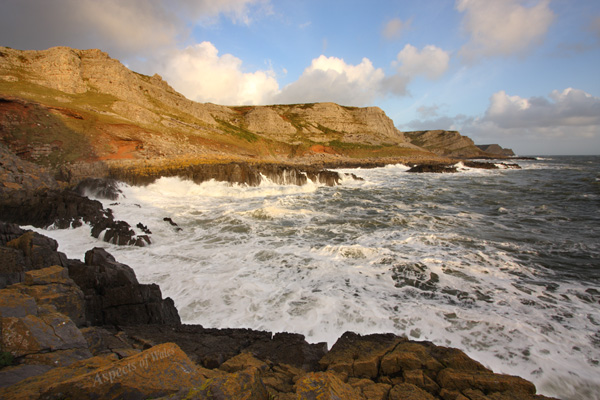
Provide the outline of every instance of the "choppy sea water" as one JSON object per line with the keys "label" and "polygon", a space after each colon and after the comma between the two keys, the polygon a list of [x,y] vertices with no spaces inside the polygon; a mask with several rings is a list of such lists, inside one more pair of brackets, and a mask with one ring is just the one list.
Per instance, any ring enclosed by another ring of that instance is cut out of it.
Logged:
{"label": "choppy sea water", "polygon": [[[152,231],[153,245],[143,248],[114,246],[90,237],[88,228],[40,231],[59,240],[60,249],[72,258],[82,259],[85,251],[95,246],[106,247],[118,260],[134,268],[140,282],[159,284],[164,295],[174,299],[183,321],[210,327],[243,327],[261,330],[299,332],[311,342],[327,341],[330,346],[347,330],[361,333],[390,332],[461,349],[495,371],[519,375],[534,382],[541,393],[567,399],[600,399],[600,157],[548,157],[519,163],[524,169],[483,170],[463,168],[456,174],[408,174],[404,166],[350,170],[365,181],[344,180],[340,186],[328,187],[311,184],[300,187],[265,183],[258,187],[209,182],[198,185],[178,178],[163,178],[146,187],[122,186],[124,197],[115,202],[101,200],[119,218],[134,226],[140,221]],[[162,220],[168,216],[180,226],[181,232]]]}

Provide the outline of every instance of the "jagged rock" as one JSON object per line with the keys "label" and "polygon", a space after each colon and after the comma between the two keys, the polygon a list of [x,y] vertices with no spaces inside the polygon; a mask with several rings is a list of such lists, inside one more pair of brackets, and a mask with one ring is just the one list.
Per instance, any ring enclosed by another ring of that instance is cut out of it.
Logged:
{"label": "jagged rock", "polygon": [[498,169],[498,167],[496,164],[488,162],[470,161],[463,161],[463,165],[466,167],[472,168],[487,169]]}
{"label": "jagged rock", "polygon": [[153,233],[148,229],[148,228],[145,224],[144,226],[141,222],[137,224],[136,227],[146,234],[149,235]]}
{"label": "jagged rock", "polygon": [[2,348],[16,357],[20,357],[25,355],[45,352],[50,351],[74,349],[83,349],[87,348],[87,343],[73,322],[66,316],[50,309],[44,309],[36,315],[27,315],[23,317],[2,317]]}
{"label": "jagged rock", "polygon": [[348,382],[351,386],[360,392],[364,398],[368,399],[377,400],[388,400],[388,396],[393,385],[382,383],[376,383],[371,380],[367,379],[350,378]]}
{"label": "jagged rock", "polygon": [[319,344],[310,344],[305,341],[303,336],[298,334],[277,334],[273,335],[269,332],[256,331],[245,329],[210,329],[195,325],[184,325],[169,327],[156,325],[139,326],[122,326],[123,331],[131,338],[144,343],[156,344],[171,341],[177,343],[190,357],[194,361],[206,368],[217,368],[226,361],[243,352],[248,352],[258,359],[279,364],[287,364],[296,368],[308,370],[317,370],[319,366],[318,362],[326,354],[326,347],[323,343]]}
{"label": "jagged rock", "polygon": [[318,372],[314,373],[310,373],[299,379],[296,385],[296,394],[298,400],[308,400],[313,399],[334,400],[338,399],[353,400],[360,400],[361,396],[359,392],[351,386],[345,383],[335,374],[331,372]]}
{"label": "jagged rock", "polygon": [[54,306],[58,311],[67,316],[77,325],[82,325],[85,321],[84,306],[84,296],[82,292],[75,282],[69,278],[67,269],[60,266],[53,266],[47,268],[31,271],[25,273],[25,279],[23,283],[13,285],[8,288],[12,291],[18,291],[32,297],[38,305]]}
{"label": "jagged rock", "polygon": [[160,289],[156,284],[145,285],[138,282],[134,272],[129,266],[117,262],[112,255],[100,248],[95,248],[85,253],[85,264],[77,261],[70,261],[68,266],[70,275],[85,294],[86,320],[93,325],[103,325],[116,324],[120,325],[135,324],[180,324],[180,318],[171,298],[163,299]]}
{"label": "jagged rock", "polygon": [[76,362],[66,367],[53,368],[44,373],[32,376],[8,387],[0,388],[0,398],[16,400],[28,400],[41,398],[43,392],[47,390],[51,385],[60,383],[77,377],[113,364],[117,359],[117,355],[112,354],[89,358]]}
{"label": "jagged rock", "polygon": [[174,396],[169,396],[168,399],[176,400],[191,399],[215,399],[264,400],[269,398],[267,390],[260,377],[259,371],[253,368],[250,368],[245,370],[208,379],[201,386],[194,388],[182,390]]}
{"label": "jagged rock", "polygon": [[[182,389],[198,386],[204,381],[204,375],[177,345],[170,343],[156,346],[141,353],[103,365],[99,368],[86,371],[82,374],[78,374],[67,380],[62,379],[58,382],[47,381],[47,387],[43,389],[40,397],[46,399],[71,398],[98,398],[107,399],[140,398],[154,398],[176,393]],[[39,379],[44,379],[44,374]]]}
{"label": "jagged rock", "polygon": [[7,317],[14,317],[19,318],[24,317],[27,315],[33,315],[37,316],[37,305],[34,298],[15,289],[5,289],[0,291],[0,317],[6,318]]}
{"label": "jagged rock", "polygon": [[74,191],[83,196],[112,200],[117,200],[122,193],[118,186],[118,182],[114,179],[94,178],[87,178],[79,182]]}
{"label": "jagged rock", "polygon": [[470,389],[480,390],[485,393],[508,392],[522,393],[528,395],[534,395],[536,391],[535,386],[530,382],[518,377],[506,375],[495,374],[488,370],[482,371],[463,371],[446,368],[439,373],[438,378],[438,383],[444,388],[451,391],[462,391]]}
{"label": "jagged rock", "polygon": [[390,390],[388,400],[435,400],[433,396],[427,392],[412,384],[408,383],[403,383],[396,385]]}
{"label": "jagged rock", "polygon": [[[49,398],[140,398],[166,396],[170,398],[205,398],[209,394],[225,399],[256,398],[301,399],[305,398],[358,399],[450,399],[541,400],[547,398],[535,395],[535,386],[524,379],[494,373],[459,350],[437,346],[428,342],[417,342],[389,334],[359,335],[345,332],[328,354],[324,344],[308,344],[301,335],[252,331],[245,329],[208,329],[198,326],[160,324],[169,317],[164,308],[176,313],[174,306],[164,305],[159,292],[152,295],[152,288],[139,284],[132,269],[118,262],[105,250],[96,248],[86,253],[85,264],[75,260],[65,260],[71,278],[84,290],[87,309],[100,316],[96,323],[121,325],[117,327],[90,327],[79,330],[68,317],[56,311],[54,301],[39,306],[26,288],[50,288],[54,285],[69,285],[71,281],[60,266],[25,272],[22,283],[0,290],[0,307],[2,348],[17,356],[21,364],[0,369],[0,382],[9,382],[9,387],[0,388],[0,398],[22,399]],[[0,225],[0,233],[5,232],[7,239],[19,239],[24,233],[14,227]],[[36,241],[55,253],[54,243],[29,235],[34,251]],[[211,370],[196,366],[195,361],[209,368],[221,368]],[[126,326],[121,323],[140,323],[135,326]]]}
{"label": "jagged rock", "polygon": [[434,375],[445,367],[437,360],[429,354],[426,343],[416,343],[407,342],[400,343],[396,346],[382,358],[381,365],[381,374],[388,376],[395,376],[404,372],[416,370],[423,370]]}
{"label": "jagged rock", "polygon": [[44,268],[54,265],[64,265],[66,258],[63,254],[56,251],[58,246],[57,242],[40,234],[32,232],[27,232],[17,227],[17,225],[0,222],[0,289],[9,285],[22,282],[25,278],[26,271]]}
{"label": "jagged rock", "polygon": [[406,340],[400,337],[390,334],[380,334],[363,336],[350,332],[346,332],[338,339],[331,349],[319,362],[320,366],[324,369],[333,371],[345,374],[350,377],[374,379],[378,376],[380,368],[381,359],[399,343]]}
{"label": "jagged rock", "polygon": [[453,173],[457,172],[457,168],[454,166],[439,164],[419,164],[414,166],[406,172],[413,173]]}
{"label": "jagged rock", "polygon": [[255,369],[259,371],[265,371],[270,367],[264,362],[255,358],[251,353],[244,351],[244,352],[228,360],[222,364],[219,368],[224,371],[231,373],[242,371],[251,368]]}
{"label": "jagged rock", "polygon": [[27,269],[27,265],[24,257],[21,251],[0,246],[0,289],[12,284],[21,282],[24,278],[24,274]]}
{"label": "jagged rock", "polygon": [[[16,384],[26,379],[43,374],[50,370],[55,366],[43,365],[22,364],[15,366],[11,366],[0,369],[0,395],[2,392],[2,388],[6,388]],[[28,396],[22,398],[37,398]]]}
{"label": "jagged rock", "polygon": [[[84,222],[92,225],[92,236],[97,238],[105,230],[104,240],[115,244],[144,246],[151,243],[150,238],[146,236],[138,237],[126,222],[114,220],[112,212],[104,209],[101,203],[68,190],[59,191],[57,182],[49,176],[47,172],[34,165],[15,156],[2,146],[0,150],[0,178],[5,179],[5,183],[0,183],[0,221],[42,227],[53,225],[61,229],[81,226]],[[117,189],[115,181],[89,180],[82,184],[81,191],[88,187],[92,187],[100,194],[109,195],[114,194]],[[20,245],[15,247],[27,253],[27,246]],[[16,182],[37,182],[37,184],[20,184]]]}

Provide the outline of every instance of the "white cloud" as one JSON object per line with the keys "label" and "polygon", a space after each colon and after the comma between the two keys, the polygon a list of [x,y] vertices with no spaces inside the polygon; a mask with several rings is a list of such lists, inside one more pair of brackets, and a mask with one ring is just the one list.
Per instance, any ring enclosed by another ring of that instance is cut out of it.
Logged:
{"label": "white cloud", "polygon": [[78,48],[99,48],[118,58],[140,56],[149,52],[171,48],[187,39],[191,28],[195,25],[212,24],[223,16],[237,23],[250,23],[255,11],[269,13],[269,0],[174,0],[167,2],[160,0],[56,0],[50,1],[28,0],[19,0],[3,3],[0,15],[0,37],[9,39],[2,44],[21,49],[41,49],[53,46],[62,45]]}
{"label": "white cloud", "polygon": [[581,90],[570,88],[561,91],[554,90],[548,97],[540,97],[522,98],[518,96],[509,96],[503,91],[493,94],[490,100],[490,105],[485,114],[485,120],[495,123],[499,128],[553,128],[576,127],[595,127],[600,133],[600,98],[591,95]]}
{"label": "white cloud", "polygon": [[517,153],[526,154],[600,154],[600,98],[578,89],[568,88],[561,91],[554,90],[548,96],[525,98],[507,94],[504,90],[491,95],[489,106],[482,117],[459,115],[452,117],[444,116],[412,121],[399,127],[404,130],[446,129],[457,130],[473,139],[477,144],[498,143],[504,146],[513,147]]}
{"label": "white cloud", "polygon": [[433,80],[442,76],[448,67],[450,58],[449,53],[433,45],[427,45],[420,51],[410,44],[406,44],[404,48],[397,54],[397,63],[399,63],[397,70],[400,75],[406,76],[412,78],[421,75]]}
{"label": "white cloud", "polygon": [[397,39],[401,36],[402,32],[410,27],[412,20],[403,21],[398,18],[394,18],[386,23],[382,31],[383,36],[387,39]]}
{"label": "white cloud", "polygon": [[416,75],[424,75],[432,80],[442,75],[448,67],[449,55],[440,49],[433,46],[426,46],[421,52],[408,44],[398,55],[399,62],[398,73],[387,76],[381,68],[376,68],[368,58],[363,58],[360,63],[353,65],[339,58],[322,55],[314,59],[297,80],[280,89],[276,79],[276,75],[272,69],[244,73],[241,60],[230,54],[219,55],[215,46],[207,41],[181,50],[173,51],[159,63],[158,72],[177,90],[192,100],[225,104],[253,104],[331,102],[356,106],[370,105],[375,99],[389,94],[398,95],[405,95],[407,86]]}
{"label": "white cloud", "polygon": [[549,6],[550,0],[541,0],[531,7],[526,7],[523,0],[457,0],[456,7],[458,11],[465,13],[462,23],[463,30],[469,35],[469,42],[461,48],[460,54],[468,61],[473,61],[480,57],[491,56],[508,56],[516,54],[522,55],[534,45],[542,40],[554,18],[554,14]]}
{"label": "white cloud", "polygon": [[275,100],[280,103],[315,102],[322,102],[329,101],[347,105],[361,105],[368,104],[381,93],[382,85],[385,75],[382,69],[374,67],[371,61],[365,57],[358,65],[347,64],[343,59],[321,55],[319,58],[313,59],[311,64],[303,73],[298,80],[284,87]]}
{"label": "white cloud", "polygon": [[244,72],[242,68],[242,60],[230,54],[219,55],[216,47],[209,42],[203,42],[171,53],[160,67],[162,75],[175,89],[191,99],[196,101],[235,105],[240,104],[263,104],[268,102],[279,92],[279,87],[272,70],[249,72]]}

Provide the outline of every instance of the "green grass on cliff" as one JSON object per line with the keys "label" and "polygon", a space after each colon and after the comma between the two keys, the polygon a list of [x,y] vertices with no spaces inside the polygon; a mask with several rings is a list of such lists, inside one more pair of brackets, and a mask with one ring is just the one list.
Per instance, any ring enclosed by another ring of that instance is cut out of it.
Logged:
{"label": "green grass on cliff", "polygon": [[254,142],[258,141],[259,137],[255,134],[243,128],[239,127],[221,119],[215,118],[215,119],[219,124],[223,132],[244,140],[250,143],[254,143]]}

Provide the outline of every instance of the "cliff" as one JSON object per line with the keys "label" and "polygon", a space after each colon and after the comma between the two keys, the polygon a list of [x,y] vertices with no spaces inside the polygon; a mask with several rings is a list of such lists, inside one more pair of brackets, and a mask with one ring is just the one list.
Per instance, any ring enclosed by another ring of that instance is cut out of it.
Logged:
{"label": "cliff", "polygon": [[78,50],[65,47],[57,47],[41,51],[23,51],[0,47],[0,140],[22,157],[53,167],[70,163],[100,161],[109,165],[124,159],[132,160],[192,158],[213,160],[234,159],[269,161],[314,162],[362,158],[401,157],[436,158],[434,154],[410,144],[382,110],[376,107],[357,108],[328,103],[242,107],[231,107],[190,101],[173,89],[159,75],[147,76],[132,71],[100,50]]}
{"label": "cliff", "polygon": [[431,130],[425,131],[404,132],[405,137],[413,144],[420,147],[428,150],[438,155],[457,158],[464,158],[485,157],[489,155],[475,145],[472,139],[462,135],[456,131]]}
{"label": "cliff", "polygon": [[488,144],[484,145],[477,145],[477,147],[483,151],[492,155],[497,155],[507,157],[511,157],[515,156],[515,155],[512,149],[507,148],[503,148],[497,144]]}

